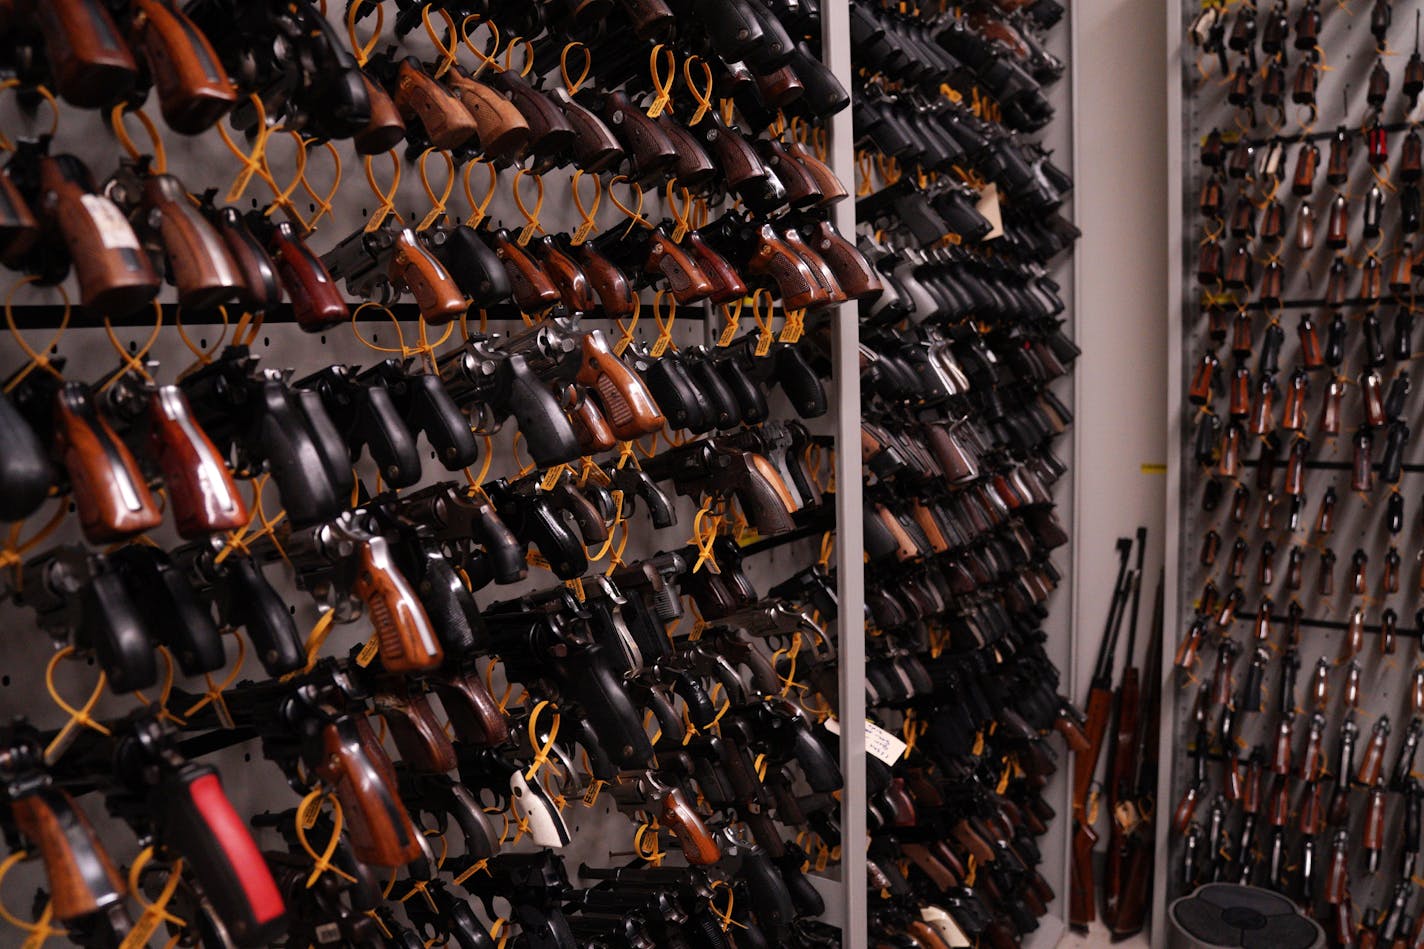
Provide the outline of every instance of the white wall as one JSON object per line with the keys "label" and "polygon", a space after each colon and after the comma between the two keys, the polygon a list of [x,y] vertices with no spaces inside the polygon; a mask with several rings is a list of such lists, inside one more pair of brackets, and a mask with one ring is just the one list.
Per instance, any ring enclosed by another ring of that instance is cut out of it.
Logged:
{"label": "white wall", "polygon": [[[1133,535],[1139,524],[1149,527],[1137,660],[1142,665],[1156,581],[1163,562],[1167,477],[1142,468],[1166,462],[1168,248],[1166,238],[1168,188],[1165,35],[1168,7],[1162,0],[1073,0],[1075,221],[1084,233],[1077,250],[1075,340],[1084,350],[1075,373],[1075,498],[1073,514],[1073,602],[1074,654],[1070,681],[1077,700],[1085,699],[1115,577],[1114,539]],[[1090,939],[1074,943],[1107,945],[1106,933],[1096,929]],[[1106,839],[1106,816],[1099,832]]]}

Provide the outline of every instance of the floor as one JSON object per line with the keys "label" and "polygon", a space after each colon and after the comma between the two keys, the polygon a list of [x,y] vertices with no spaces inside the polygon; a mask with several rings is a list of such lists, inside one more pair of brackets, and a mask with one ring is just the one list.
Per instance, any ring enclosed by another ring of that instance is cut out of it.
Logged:
{"label": "floor", "polygon": [[1142,949],[1150,944],[1145,932],[1121,942],[1113,943],[1106,928],[1099,923],[1095,923],[1087,934],[1079,934],[1065,928],[1058,944],[1059,949],[1099,949],[1110,946],[1119,947],[1119,949]]}

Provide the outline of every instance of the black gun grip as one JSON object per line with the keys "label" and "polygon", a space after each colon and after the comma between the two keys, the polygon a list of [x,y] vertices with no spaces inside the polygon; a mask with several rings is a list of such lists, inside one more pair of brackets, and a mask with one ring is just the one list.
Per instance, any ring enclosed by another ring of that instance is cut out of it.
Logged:
{"label": "black gun grip", "polygon": [[551,569],[560,580],[568,580],[583,576],[588,567],[587,551],[582,542],[548,501],[542,498],[519,498],[514,502],[520,506],[520,535],[523,540],[534,545],[549,563]]}
{"label": "black gun grip", "polygon": [[800,418],[807,419],[822,417],[828,410],[828,397],[822,380],[809,363],[800,349],[793,346],[781,346],[775,354],[774,377],[788,398]]}
{"label": "black gun grip", "polygon": [[245,627],[258,657],[268,675],[275,677],[301,669],[306,663],[305,652],[292,615],[283,600],[269,584],[252,558],[242,554],[233,554],[225,563],[232,622]]}
{"label": "black gun grip", "polygon": [[746,424],[756,424],[766,420],[769,414],[769,408],[764,393],[736,359],[729,358],[715,360],[717,372],[733,395],[736,401],[740,421]]}
{"label": "black gun grip", "polygon": [[476,629],[480,628],[480,620],[477,606],[471,593],[454,569],[439,551],[424,551],[422,555],[422,574],[419,578],[409,577],[420,601],[437,634],[448,658],[456,658],[467,655],[475,650],[477,645]]}
{"label": "black gun grip", "polygon": [[[249,437],[277,485],[282,502],[292,526],[300,528],[333,518],[345,507],[345,495],[339,495],[328,471],[324,458],[307,426],[303,413],[283,385],[274,379],[261,382],[257,396],[259,403]],[[318,395],[314,391],[311,395],[320,404]]]}
{"label": "black gun grip", "polygon": [[535,463],[541,467],[549,467],[578,458],[582,454],[577,435],[554,394],[528,366],[523,357],[515,354],[502,361],[496,372],[496,380],[502,408],[514,415],[519,429]]}
{"label": "black gun grip", "polygon": [[378,385],[359,387],[360,406],[353,420],[354,431],[347,433],[353,445],[365,444],[385,481],[392,488],[407,487],[419,481],[422,474],[421,459],[412,433],[406,426],[387,389]]}
{"label": "black gun grip", "polygon": [[154,646],[140,618],[140,614],[118,574],[107,571],[96,573],[82,591],[84,620],[81,633],[86,645],[94,650],[114,692],[122,694],[154,685],[158,677]]}
{"label": "black gun grip", "polygon": [[673,688],[686,704],[690,720],[700,729],[709,728],[716,718],[716,708],[699,678],[686,672],[677,672],[673,678]]}
{"label": "black gun grip", "polygon": [[570,650],[564,657],[553,660],[560,668],[560,677],[568,686],[590,722],[597,739],[612,760],[624,768],[644,769],[653,756],[652,746],[642,725],[642,718],[624,689],[621,677],[615,672],[600,646],[590,645]]}
{"label": "black gun grip", "polygon": [[640,364],[640,374],[672,429],[686,429],[700,435],[709,429],[708,408],[702,394],[689,377],[678,353],[669,352],[657,359],[648,359]]}
{"label": "black gun grip", "polygon": [[795,909],[789,892],[783,878],[768,856],[758,850],[748,850],[741,855],[740,879],[745,882],[752,909],[759,923],[768,930],[776,930],[791,923],[795,915]]}
{"label": "black gun grip", "polygon": [[424,432],[439,461],[449,470],[456,471],[473,465],[479,458],[479,446],[467,417],[454,402],[438,376],[426,372],[407,376],[403,383],[407,390],[403,406],[404,418],[413,430]]}
{"label": "black gun grip", "polygon": [[135,544],[115,552],[110,558],[146,623],[173,652],[184,675],[195,675],[220,670],[226,662],[222,638],[209,610],[202,604],[186,578],[174,568],[167,555],[158,548]]}
{"label": "black gun grip", "polygon": [[46,497],[52,478],[52,471],[43,448],[34,432],[4,394],[0,392],[0,443],[5,446],[4,452],[0,452],[0,521],[14,521],[23,519],[33,512]]}
{"label": "black gun grip", "polygon": [[349,451],[339,430],[327,412],[319,394],[315,391],[298,389],[294,393],[294,405],[301,416],[330,483],[343,508],[354,487],[355,479]]}
{"label": "black gun grip", "polygon": [[708,357],[685,360],[690,379],[702,394],[708,407],[707,418],[711,427],[724,430],[737,427],[740,408],[735,395],[716,371]]}

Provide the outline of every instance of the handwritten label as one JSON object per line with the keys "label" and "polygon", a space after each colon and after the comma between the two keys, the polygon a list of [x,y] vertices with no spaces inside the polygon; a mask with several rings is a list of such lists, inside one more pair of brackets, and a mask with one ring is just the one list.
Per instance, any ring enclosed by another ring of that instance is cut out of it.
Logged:
{"label": "handwritten label", "polygon": [[983,240],[992,240],[1003,236],[1004,232],[996,184],[990,183],[981,191],[977,207],[978,212],[990,222],[992,226],[991,230]]}
{"label": "handwritten label", "polygon": [[[865,721],[865,751],[888,765],[894,765],[903,755],[907,747],[906,743],[891,733],[881,728],[872,721]],[[838,720],[831,716],[824,723],[828,731],[837,735],[841,734]]]}

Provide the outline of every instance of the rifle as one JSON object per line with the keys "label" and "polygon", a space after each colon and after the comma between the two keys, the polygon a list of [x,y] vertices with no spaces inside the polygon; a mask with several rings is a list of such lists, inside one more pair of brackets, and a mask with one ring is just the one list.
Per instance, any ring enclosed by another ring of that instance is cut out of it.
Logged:
{"label": "rifle", "polygon": [[[1164,576],[1159,576],[1146,664],[1148,679],[1142,693],[1136,741],[1132,754],[1134,769],[1130,774],[1130,797],[1118,805],[1131,808],[1126,824],[1118,819],[1118,811],[1114,809],[1113,839],[1120,837],[1120,844],[1110,843],[1108,854],[1108,900],[1112,900],[1116,888],[1116,914],[1110,918],[1104,914],[1115,940],[1126,938],[1142,930],[1151,894],[1151,873],[1155,844],[1154,816],[1157,787],[1157,746],[1161,698],[1160,670],[1164,623]],[[1114,875],[1114,864],[1120,868]]]}
{"label": "rifle", "polygon": [[1109,759],[1109,780],[1107,788],[1110,820],[1110,838],[1104,885],[1103,919],[1111,927],[1118,916],[1122,882],[1118,874],[1123,868],[1119,858],[1123,847],[1124,823],[1120,816],[1120,808],[1127,802],[1138,767],[1135,757],[1141,720],[1140,713],[1140,673],[1134,662],[1139,614],[1143,562],[1147,529],[1141,526],[1137,531],[1136,565],[1133,573],[1131,605],[1124,672],[1114,699],[1116,724]]}
{"label": "rifle", "polygon": [[1112,701],[1111,683],[1116,641],[1129,592],[1128,561],[1133,542],[1128,538],[1118,538],[1119,568],[1086,708],[1087,723],[1084,729],[1089,747],[1075,755],[1072,806],[1074,821],[1070,889],[1070,926],[1084,931],[1095,917],[1092,852],[1098,838],[1088,814],[1088,799],[1110,714]]}

